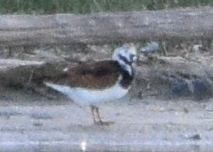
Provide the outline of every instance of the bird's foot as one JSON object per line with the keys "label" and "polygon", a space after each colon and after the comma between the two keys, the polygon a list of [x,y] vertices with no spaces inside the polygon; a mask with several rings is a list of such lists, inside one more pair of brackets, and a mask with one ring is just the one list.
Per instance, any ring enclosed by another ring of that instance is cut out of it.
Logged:
{"label": "bird's foot", "polygon": [[109,126],[115,123],[112,121],[98,121],[94,123],[99,126]]}

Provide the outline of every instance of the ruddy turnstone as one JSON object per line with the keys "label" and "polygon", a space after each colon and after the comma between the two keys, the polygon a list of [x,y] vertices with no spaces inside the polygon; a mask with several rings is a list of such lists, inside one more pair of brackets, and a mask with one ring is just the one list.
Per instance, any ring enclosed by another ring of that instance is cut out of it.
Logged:
{"label": "ruddy turnstone", "polygon": [[90,106],[94,123],[102,125],[109,123],[102,121],[100,115],[98,106],[103,103],[114,100],[118,99],[126,95],[131,86],[131,83],[134,77],[134,72],[133,63],[135,63],[137,59],[136,53],[136,49],[133,44],[126,44],[116,49],[115,50],[112,57],[112,60],[107,60],[99,61],[92,63],[83,63],[75,67],[69,68],[65,68],[64,73],[59,77],[51,81],[45,81],[46,86],[58,91],[67,96],[71,99],[77,104]]}

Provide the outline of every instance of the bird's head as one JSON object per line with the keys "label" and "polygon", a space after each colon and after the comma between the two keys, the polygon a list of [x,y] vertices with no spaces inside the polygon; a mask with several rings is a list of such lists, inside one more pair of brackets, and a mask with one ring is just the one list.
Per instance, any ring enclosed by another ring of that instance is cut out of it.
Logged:
{"label": "bird's head", "polygon": [[114,53],[112,57],[113,60],[117,61],[122,68],[124,70],[128,72],[129,74],[129,75],[133,76],[134,74],[133,64],[136,63],[137,59],[137,52],[135,47],[134,44],[124,44],[123,46],[116,49],[115,49]]}
{"label": "bird's head", "polygon": [[113,53],[112,59],[118,62],[119,64],[124,65],[130,65],[130,66],[137,61],[137,52],[135,47],[134,44],[124,44],[123,46],[116,49],[115,48],[114,55]]}

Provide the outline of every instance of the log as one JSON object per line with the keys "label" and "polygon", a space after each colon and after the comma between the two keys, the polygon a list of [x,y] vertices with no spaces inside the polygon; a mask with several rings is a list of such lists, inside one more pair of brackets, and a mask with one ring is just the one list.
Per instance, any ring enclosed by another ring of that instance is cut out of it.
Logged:
{"label": "log", "polygon": [[35,79],[37,80],[44,77],[51,76],[56,76],[61,73],[66,64],[62,61],[47,62],[43,61],[32,61],[16,59],[0,59],[0,86],[4,85],[9,86],[7,85],[18,86],[24,86],[33,83],[32,81]]}
{"label": "log", "polygon": [[205,38],[209,39],[213,38],[213,7],[202,7],[200,8],[190,8],[184,9],[164,10],[152,11],[130,12],[104,13],[96,13],[88,15],[59,14],[51,15],[0,15],[0,46],[4,46],[43,45],[73,44],[79,43],[92,44],[101,44],[119,42],[125,42],[147,40],[169,40],[173,39],[178,40],[184,40],[200,38]]}
{"label": "log", "polygon": [[[155,60],[147,63],[142,63],[137,68],[136,81],[135,85],[132,89],[130,94],[134,97],[145,97],[149,96],[162,97],[166,99],[172,98],[187,97],[200,100],[201,99],[209,98],[213,96],[213,71],[211,66],[213,61],[211,55],[210,57],[200,57],[200,59],[195,61],[186,59],[181,57],[159,57]],[[63,61],[57,60],[50,62],[42,61],[44,62],[31,61],[27,61],[7,59],[0,59],[0,85],[3,84],[7,86],[30,86],[35,87],[35,85],[41,87],[45,87],[42,85],[43,80],[52,77],[56,77],[61,74],[63,70],[67,65],[72,63],[67,63]]]}

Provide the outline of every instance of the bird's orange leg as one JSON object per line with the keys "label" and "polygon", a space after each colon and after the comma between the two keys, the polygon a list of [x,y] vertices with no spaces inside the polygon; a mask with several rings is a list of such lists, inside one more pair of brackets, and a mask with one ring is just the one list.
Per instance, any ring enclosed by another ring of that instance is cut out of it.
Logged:
{"label": "bird's orange leg", "polygon": [[100,125],[103,125],[103,122],[100,116],[99,109],[98,107],[95,107],[95,110],[97,115],[98,121]]}
{"label": "bird's orange leg", "polygon": [[97,107],[95,107],[95,110],[97,115],[98,121],[97,120],[96,124],[101,125],[109,125],[114,123],[110,121],[108,122],[109,121],[104,121],[102,120],[99,112],[99,108]]}
{"label": "bird's orange leg", "polygon": [[97,107],[94,106],[89,107],[91,108],[91,110],[93,121],[95,124],[97,123],[95,113],[95,108]]}

